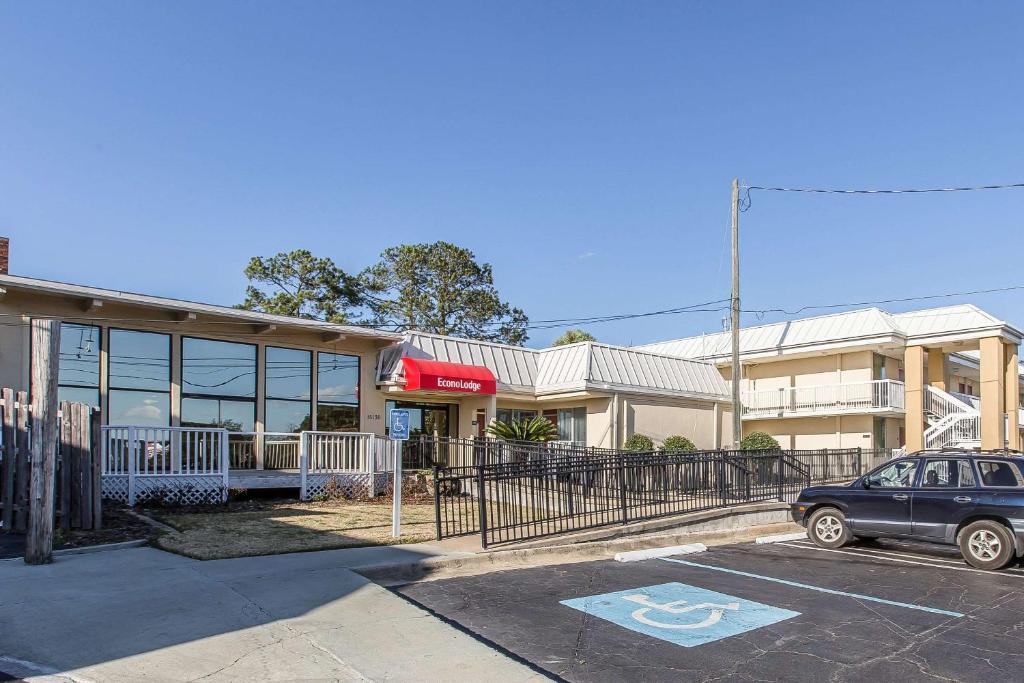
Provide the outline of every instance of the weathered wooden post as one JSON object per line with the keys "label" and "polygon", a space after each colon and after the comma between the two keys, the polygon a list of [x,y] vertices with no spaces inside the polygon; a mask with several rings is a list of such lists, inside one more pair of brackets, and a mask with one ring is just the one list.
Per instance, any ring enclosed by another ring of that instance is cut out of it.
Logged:
{"label": "weathered wooden post", "polygon": [[57,391],[60,327],[59,320],[33,320],[31,324],[32,357],[31,366],[32,422],[30,512],[26,542],[25,563],[33,565],[51,562],[53,541],[56,445],[57,437]]}

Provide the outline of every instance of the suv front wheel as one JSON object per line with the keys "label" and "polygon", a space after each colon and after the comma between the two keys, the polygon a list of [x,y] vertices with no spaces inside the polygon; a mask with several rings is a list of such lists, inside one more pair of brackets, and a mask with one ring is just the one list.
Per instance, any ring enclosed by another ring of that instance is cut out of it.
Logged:
{"label": "suv front wheel", "polygon": [[846,522],[844,514],[838,508],[828,507],[814,511],[809,519],[807,528],[810,539],[818,546],[831,549],[838,548],[848,543],[853,539]]}
{"label": "suv front wheel", "polygon": [[959,547],[966,562],[975,568],[987,570],[998,570],[1006,566],[1014,558],[1014,544],[1012,535],[1006,527],[994,521],[986,520],[980,520],[969,525],[961,531],[959,538]]}

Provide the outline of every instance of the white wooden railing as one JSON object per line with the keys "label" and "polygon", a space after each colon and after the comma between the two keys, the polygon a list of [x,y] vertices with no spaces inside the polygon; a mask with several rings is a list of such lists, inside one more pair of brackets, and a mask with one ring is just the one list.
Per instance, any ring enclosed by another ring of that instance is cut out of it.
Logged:
{"label": "white wooden railing", "polygon": [[771,390],[748,391],[741,393],[745,418],[781,417],[795,415],[813,415],[890,410],[904,411],[904,383],[895,380],[875,380],[875,381],[782,388]]}
{"label": "white wooden railing", "polygon": [[102,428],[103,457],[102,461],[103,475],[173,476],[192,475],[226,475],[228,468],[228,431],[224,429],[205,428],[120,426],[106,426]]}
{"label": "white wooden railing", "polygon": [[229,438],[229,460],[231,469],[258,469],[297,470],[299,466],[301,434],[280,432],[231,432]]}

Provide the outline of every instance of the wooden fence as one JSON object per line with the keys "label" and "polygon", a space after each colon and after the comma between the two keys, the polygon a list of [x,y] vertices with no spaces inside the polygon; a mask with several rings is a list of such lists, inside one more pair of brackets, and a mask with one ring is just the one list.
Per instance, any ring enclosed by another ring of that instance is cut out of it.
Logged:
{"label": "wooden fence", "polygon": [[[99,413],[85,404],[62,402],[60,406],[60,441],[54,444],[57,455],[55,490],[55,517],[61,529],[100,529],[102,524],[101,470]],[[29,524],[31,479],[30,445],[31,419],[27,393],[3,389],[0,394],[0,521],[5,532],[25,533]]]}

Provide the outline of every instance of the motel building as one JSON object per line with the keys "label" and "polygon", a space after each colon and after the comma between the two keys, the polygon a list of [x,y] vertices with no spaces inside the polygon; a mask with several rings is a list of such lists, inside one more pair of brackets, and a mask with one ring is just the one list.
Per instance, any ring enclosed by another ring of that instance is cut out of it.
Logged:
{"label": "motel building", "polygon": [[[301,495],[314,495],[341,473],[347,486],[385,487],[397,450],[387,438],[386,415],[391,408],[409,409],[412,437],[480,438],[489,423],[542,416],[557,426],[558,440],[598,448],[618,448],[633,434],[646,434],[657,444],[673,434],[688,437],[700,450],[732,446],[728,333],[718,333],[628,348],[589,342],[544,349],[532,349],[410,331],[402,334],[7,274],[6,240],[0,240],[0,387],[28,391],[30,364],[30,321],[36,317],[60,319],[59,398],[93,405],[100,412],[103,431],[105,493],[129,501],[174,479],[199,492],[230,488],[301,487]],[[874,308],[742,329],[741,336],[743,431],[768,431],[786,448],[920,449],[946,447],[1021,448],[1019,330],[971,305],[895,314]]]}
{"label": "motel building", "polygon": [[[687,436],[702,450],[727,446],[732,443],[729,386],[714,364],[606,344],[585,343],[540,350],[413,332],[402,334],[0,273],[0,387],[28,392],[31,354],[29,322],[35,317],[61,320],[58,390],[60,400],[83,402],[100,410],[103,435],[105,496],[133,501],[172,482],[190,487],[189,502],[227,488],[302,487],[302,495],[316,495],[331,477],[375,490],[386,485],[397,449],[386,437],[386,414],[390,408],[410,409],[411,434],[455,438],[483,437],[488,422],[543,416],[556,424],[560,441],[605,448],[621,445],[633,432],[649,435],[657,442],[675,434]],[[301,471],[305,448],[308,471]]]}
{"label": "motel building", "polygon": [[[972,305],[957,305],[895,314],[871,308],[745,328],[740,333],[742,425],[744,432],[763,431],[773,435],[784,448],[804,449],[854,447],[914,451],[926,448],[958,447],[994,449],[1021,449],[1021,377],[1024,372],[1017,355],[1023,332]],[[715,333],[635,347],[656,353],[714,363],[727,379],[730,374],[731,335]]]}

